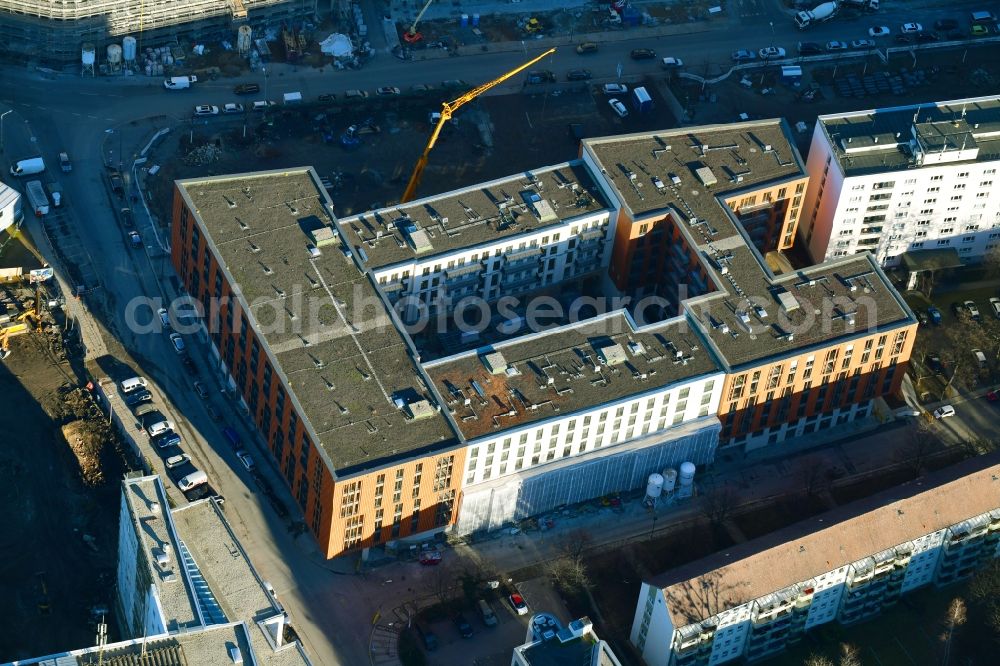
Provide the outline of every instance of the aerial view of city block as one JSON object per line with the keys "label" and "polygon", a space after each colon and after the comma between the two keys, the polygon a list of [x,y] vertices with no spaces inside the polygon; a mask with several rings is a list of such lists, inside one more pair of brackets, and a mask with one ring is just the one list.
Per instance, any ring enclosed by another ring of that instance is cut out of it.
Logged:
{"label": "aerial view of city block", "polygon": [[54,666],[638,666],[996,666],[1000,644],[1000,8],[993,0],[114,0],[0,0],[0,617],[0,664]]}

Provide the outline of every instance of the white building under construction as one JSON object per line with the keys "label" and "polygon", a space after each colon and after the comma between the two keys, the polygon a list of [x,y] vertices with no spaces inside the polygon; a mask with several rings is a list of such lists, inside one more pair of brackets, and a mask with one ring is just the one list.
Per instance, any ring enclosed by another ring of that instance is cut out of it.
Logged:
{"label": "white building under construction", "polygon": [[205,39],[215,35],[233,40],[238,26],[244,24],[278,23],[312,16],[317,10],[317,0],[147,0],[143,2],[128,0],[76,0],[72,2],[53,2],[49,0],[0,0],[0,49],[12,54],[66,62],[80,60],[82,43],[94,44],[99,50],[129,35],[137,38],[140,48],[154,47],[181,40]]}

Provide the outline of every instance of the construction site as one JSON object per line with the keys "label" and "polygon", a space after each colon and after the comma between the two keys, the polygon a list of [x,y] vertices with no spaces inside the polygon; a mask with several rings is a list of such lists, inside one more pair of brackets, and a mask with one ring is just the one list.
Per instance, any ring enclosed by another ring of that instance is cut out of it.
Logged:
{"label": "construction site", "polygon": [[47,652],[55,645],[85,646],[92,643],[97,623],[110,615],[116,554],[119,480],[127,468],[121,447],[81,376],[85,371],[74,325],[64,314],[64,300],[52,281],[31,281],[30,270],[45,272],[27,241],[5,235],[0,259],[3,281],[0,286],[0,392],[4,399],[0,415],[4,445],[0,451],[0,500],[5,508],[0,526],[0,548],[5,553],[0,570],[0,611],[10,624],[0,635],[0,658],[13,659]]}

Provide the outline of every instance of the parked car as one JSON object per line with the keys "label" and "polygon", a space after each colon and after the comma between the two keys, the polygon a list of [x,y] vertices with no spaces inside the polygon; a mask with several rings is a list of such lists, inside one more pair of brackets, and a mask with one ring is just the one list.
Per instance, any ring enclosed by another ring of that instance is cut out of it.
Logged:
{"label": "parked car", "polygon": [[932,32],[925,32],[916,32],[915,38],[918,43],[925,43],[930,42],[939,41],[940,37],[936,33]]}
{"label": "parked car", "polygon": [[453,79],[451,80],[446,80],[442,82],[442,87],[446,89],[453,90],[468,90],[470,87],[468,83],[463,80],[457,79]]}
{"label": "parked car", "polygon": [[826,50],[831,52],[836,51],[846,50],[848,48],[848,44],[846,42],[837,40],[833,40],[826,43]]}
{"label": "parked car", "polygon": [[597,52],[599,48],[598,44],[594,42],[585,42],[580,44],[576,48],[576,52],[579,54],[584,54]]}
{"label": "parked car", "polygon": [[934,29],[945,31],[957,29],[959,25],[958,21],[951,19],[940,19],[934,22]]}
{"label": "parked car", "polygon": [[425,551],[420,553],[418,560],[421,565],[428,566],[433,566],[439,564],[442,560],[442,555],[440,551],[433,550],[435,551]]}
{"label": "parked car", "polygon": [[876,26],[869,29],[868,32],[869,36],[874,37],[882,37],[890,35],[891,31],[889,27],[885,26]]}
{"label": "parked car", "polygon": [[992,297],[988,300],[994,315],[996,318],[1000,319],[1000,298]]}
{"label": "parked car", "polygon": [[963,301],[963,306],[966,311],[971,318],[975,321],[980,321],[980,313],[977,306],[974,302],[970,300]]}
{"label": "parked car", "polygon": [[401,91],[398,87],[384,86],[376,89],[376,94],[380,96],[394,96],[399,95]]}
{"label": "parked car", "polygon": [[909,23],[904,23],[900,29],[901,33],[906,34],[922,32],[924,27],[919,23],[911,22]]}
{"label": "parked car", "polygon": [[624,118],[628,116],[628,111],[624,104],[619,100],[615,98],[611,98],[608,102],[613,111],[620,117]]}
{"label": "parked car", "polygon": [[604,84],[602,88],[602,93],[610,95],[623,95],[628,93],[628,89],[626,85],[613,83],[611,84]]}
{"label": "parked car", "polygon": [[731,60],[735,62],[746,62],[756,59],[756,54],[752,50],[744,49],[735,50],[731,55]]}
{"label": "parked car", "polygon": [[944,405],[936,409],[933,413],[934,418],[939,420],[942,419],[955,416],[956,412],[952,405]]}
{"label": "parked car", "polygon": [[529,609],[523,597],[518,593],[512,593],[508,598],[512,607],[518,615],[527,615]]}
{"label": "parked car", "polygon": [[211,405],[206,405],[206,411],[212,420],[216,422],[220,421],[221,417],[217,410]]}
{"label": "parked car", "polygon": [[366,99],[370,96],[367,91],[356,89],[351,89],[344,92],[344,99],[347,100],[357,101],[358,100]]}
{"label": "parked car", "polygon": [[241,449],[235,453],[237,457],[243,465],[248,471],[252,471],[256,468],[253,460],[251,456],[246,451]]}
{"label": "parked car", "polygon": [[971,34],[974,36],[982,36],[989,35],[990,31],[988,26],[979,24],[976,24],[971,26]]}
{"label": "parked car", "polygon": [[120,209],[120,212],[123,224],[126,228],[130,228],[134,227],[134,217],[132,212],[130,208],[125,207]]}
{"label": "parked car", "polygon": [[166,308],[160,308],[156,311],[162,326],[165,330],[169,330],[171,327],[169,313]]}
{"label": "parked car", "polygon": [[185,453],[178,454],[168,457],[165,461],[165,465],[167,469],[172,469],[181,466],[190,461],[190,456]]}
{"label": "parked car", "polygon": [[239,450],[242,448],[240,435],[232,428],[227,426],[223,430],[223,434],[226,439],[235,450]]}
{"label": "parked car", "polygon": [[129,407],[133,407],[152,400],[152,394],[147,390],[143,390],[138,392],[127,395],[124,399],[124,403]]}
{"label": "parked car", "polygon": [[234,93],[238,95],[254,94],[260,91],[260,86],[255,83],[246,83],[237,85],[234,89]]}
{"label": "parked car", "polygon": [[929,353],[925,355],[925,363],[934,373],[942,373],[944,369],[940,357],[935,353]]}
{"label": "parked car", "polygon": [[857,40],[853,40],[850,45],[852,49],[860,49],[875,48],[875,41],[870,39],[859,39]]}
{"label": "parked car", "polygon": [[916,311],[916,315],[918,319],[919,325],[926,325],[930,322],[929,316],[925,313],[921,311]]}
{"label": "parked car", "polygon": [[208,392],[205,386],[199,381],[195,381],[193,384],[193,388],[200,399],[205,400],[208,396]]}
{"label": "parked car", "polygon": [[479,599],[477,602],[477,606],[484,624],[488,627],[494,627],[498,625],[498,620],[493,610],[485,599]]}
{"label": "parked car", "polygon": [[992,403],[996,403],[1000,402],[1000,391],[995,390],[991,390],[986,393],[986,397],[988,401]]}
{"label": "parked car", "polygon": [[171,333],[169,338],[174,349],[176,353],[180,354],[184,353],[185,349],[185,345],[183,339],[181,335],[177,333]]}
{"label": "parked car", "polygon": [[988,367],[987,357],[983,351],[979,349],[972,349],[971,352],[979,370],[986,370]]}
{"label": "parked car", "polygon": [[589,80],[592,76],[590,70],[584,69],[575,69],[577,70],[572,70],[567,73],[567,81],[578,81]]}
{"label": "parked car", "polygon": [[424,93],[429,92],[434,90],[434,87],[426,84],[417,84],[412,86],[411,87],[411,91],[415,93]]}
{"label": "parked car", "polygon": [[138,232],[133,230],[128,232],[128,239],[130,243],[133,248],[141,248],[143,244],[141,236]]}
{"label": "parked car", "polygon": [[182,354],[182,363],[185,370],[190,376],[197,376],[199,373],[197,367],[191,359],[187,354]]}
{"label": "parked car", "polygon": [[645,48],[639,48],[633,49],[630,53],[630,57],[635,60],[641,60],[652,59],[656,58],[656,54],[653,49]]}
{"label": "parked car", "polygon": [[423,645],[427,651],[433,651],[437,649],[438,645],[438,641],[436,636],[422,621],[414,621],[413,626]]}
{"label": "parked car", "polygon": [[933,306],[929,306],[927,309],[927,312],[930,317],[931,321],[936,325],[940,325],[942,322],[942,315],[939,309]]}
{"label": "parked car", "polygon": [[823,53],[823,47],[821,44],[814,42],[799,42],[797,49],[800,55],[814,55]]}
{"label": "parked car", "polygon": [[460,613],[453,616],[453,621],[462,638],[467,639],[472,638],[474,634],[471,624],[467,621],[463,615]]}
{"label": "parked car", "polygon": [[210,105],[199,105],[194,108],[194,115],[198,116],[219,115],[219,110],[218,106]]}
{"label": "parked car", "polygon": [[555,82],[557,79],[554,73],[549,70],[534,70],[527,73],[526,83],[531,84],[541,84]]}
{"label": "parked car", "polygon": [[174,430],[174,422],[167,420],[160,420],[149,424],[146,428],[148,434],[151,438],[155,438],[158,436]]}
{"label": "parked car", "polygon": [[237,103],[226,103],[223,108],[223,114],[236,114],[244,112],[244,105]]}
{"label": "parked car", "polygon": [[765,59],[784,58],[786,53],[784,48],[772,46],[759,49],[759,54],[760,58]]}
{"label": "parked car", "polygon": [[661,62],[664,69],[674,69],[683,67],[683,63],[682,59],[675,57],[664,57]]}

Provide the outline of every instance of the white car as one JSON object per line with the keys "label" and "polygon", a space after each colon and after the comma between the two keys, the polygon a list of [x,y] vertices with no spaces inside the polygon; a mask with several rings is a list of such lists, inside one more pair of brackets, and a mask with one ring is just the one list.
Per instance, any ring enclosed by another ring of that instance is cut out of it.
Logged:
{"label": "white car", "polygon": [[854,49],[875,48],[875,44],[874,40],[866,39],[860,39],[858,40],[853,40],[851,43],[851,48]]}
{"label": "white car", "polygon": [[935,419],[942,419],[950,417],[955,416],[956,412],[952,405],[944,405],[936,409],[933,413]]}
{"label": "white car", "polygon": [[178,354],[184,353],[185,349],[185,345],[183,339],[181,335],[177,333],[172,333],[169,337],[173,347]]}
{"label": "white car", "polygon": [[219,107],[212,105],[199,105],[194,108],[194,115],[198,116],[219,115]]}
{"label": "white car", "polygon": [[680,58],[672,57],[666,57],[662,59],[662,66],[665,68],[670,69],[683,67],[683,62]]}
{"label": "white car", "polygon": [[993,311],[996,318],[1000,319],[1000,298],[994,297],[989,298],[989,303]]}
{"label": "white car", "polygon": [[837,40],[829,41],[826,45],[826,51],[834,51],[845,50],[848,48],[848,44],[845,42]]}
{"label": "white car", "polygon": [[763,59],[784,58],[786,53],[784,49],[780,47],[770,46],[759,49],[759,56]]}
{"label": "white car", "polygon": [[885,26],[876,26],[869,29],[868,33],[870,37],[884,37],[890,35],[891,31],[889,27]]}
{"label": "white car", "polygon": [[970,317],[974,320],[979,321],[980,317],[980,313],[977,306],[974,302],[970,300],[966,300],[963,304]]}
{"label": "white car", "polygon": [[622,102],[616,98],[611,98],[608,102],[613,111],[620,117],[624,118],[628,116],[628,110]]}
{"label": "white car", "polygon": [[376,94],[380,96],[393,96],[400,95],[401,91],[398,87],[380,87],[376,89]]}
{"label": "white car", "polygon": [[160,308],[156,311],[158,316],[164,329],[169,330],[171,327],[169,315],[168,310],[164,308]]}
{"label": "white car", "polygon": [[167,469],[172,469],[180,466],[190,461],[190,454],[183,453],[167,458],[165,464]]}
{"label": "white car", "polygon": [[906,23],[901,26],[901,33],[906,34],[923,32],[923,28],[921,24],[912,22],[910,23]]}
{"label": "white car", "polygon": [[623,95],[628,93],[628,87],[622,84],[613,84],[605,84],[602,89],[603,93],[611,95],[617,94],[621,94]]}
{"label": "white car", "polygon": [[150,424],[147,428],[147,432],[150,437],[155,437],[164,433],[176,430],[173,421],[163,420]]}
{"label": "white car", "polygon": [[252,471],[256,468],[252,458],[246,451],[241,449],[236,452],[237,457],[243,465],[248,471]]}
{"label": "white car", "polygon": [[223,113],[228,114],[243,113],[244,109],[244,105],[237,103],[226,103],[223,108]]}

